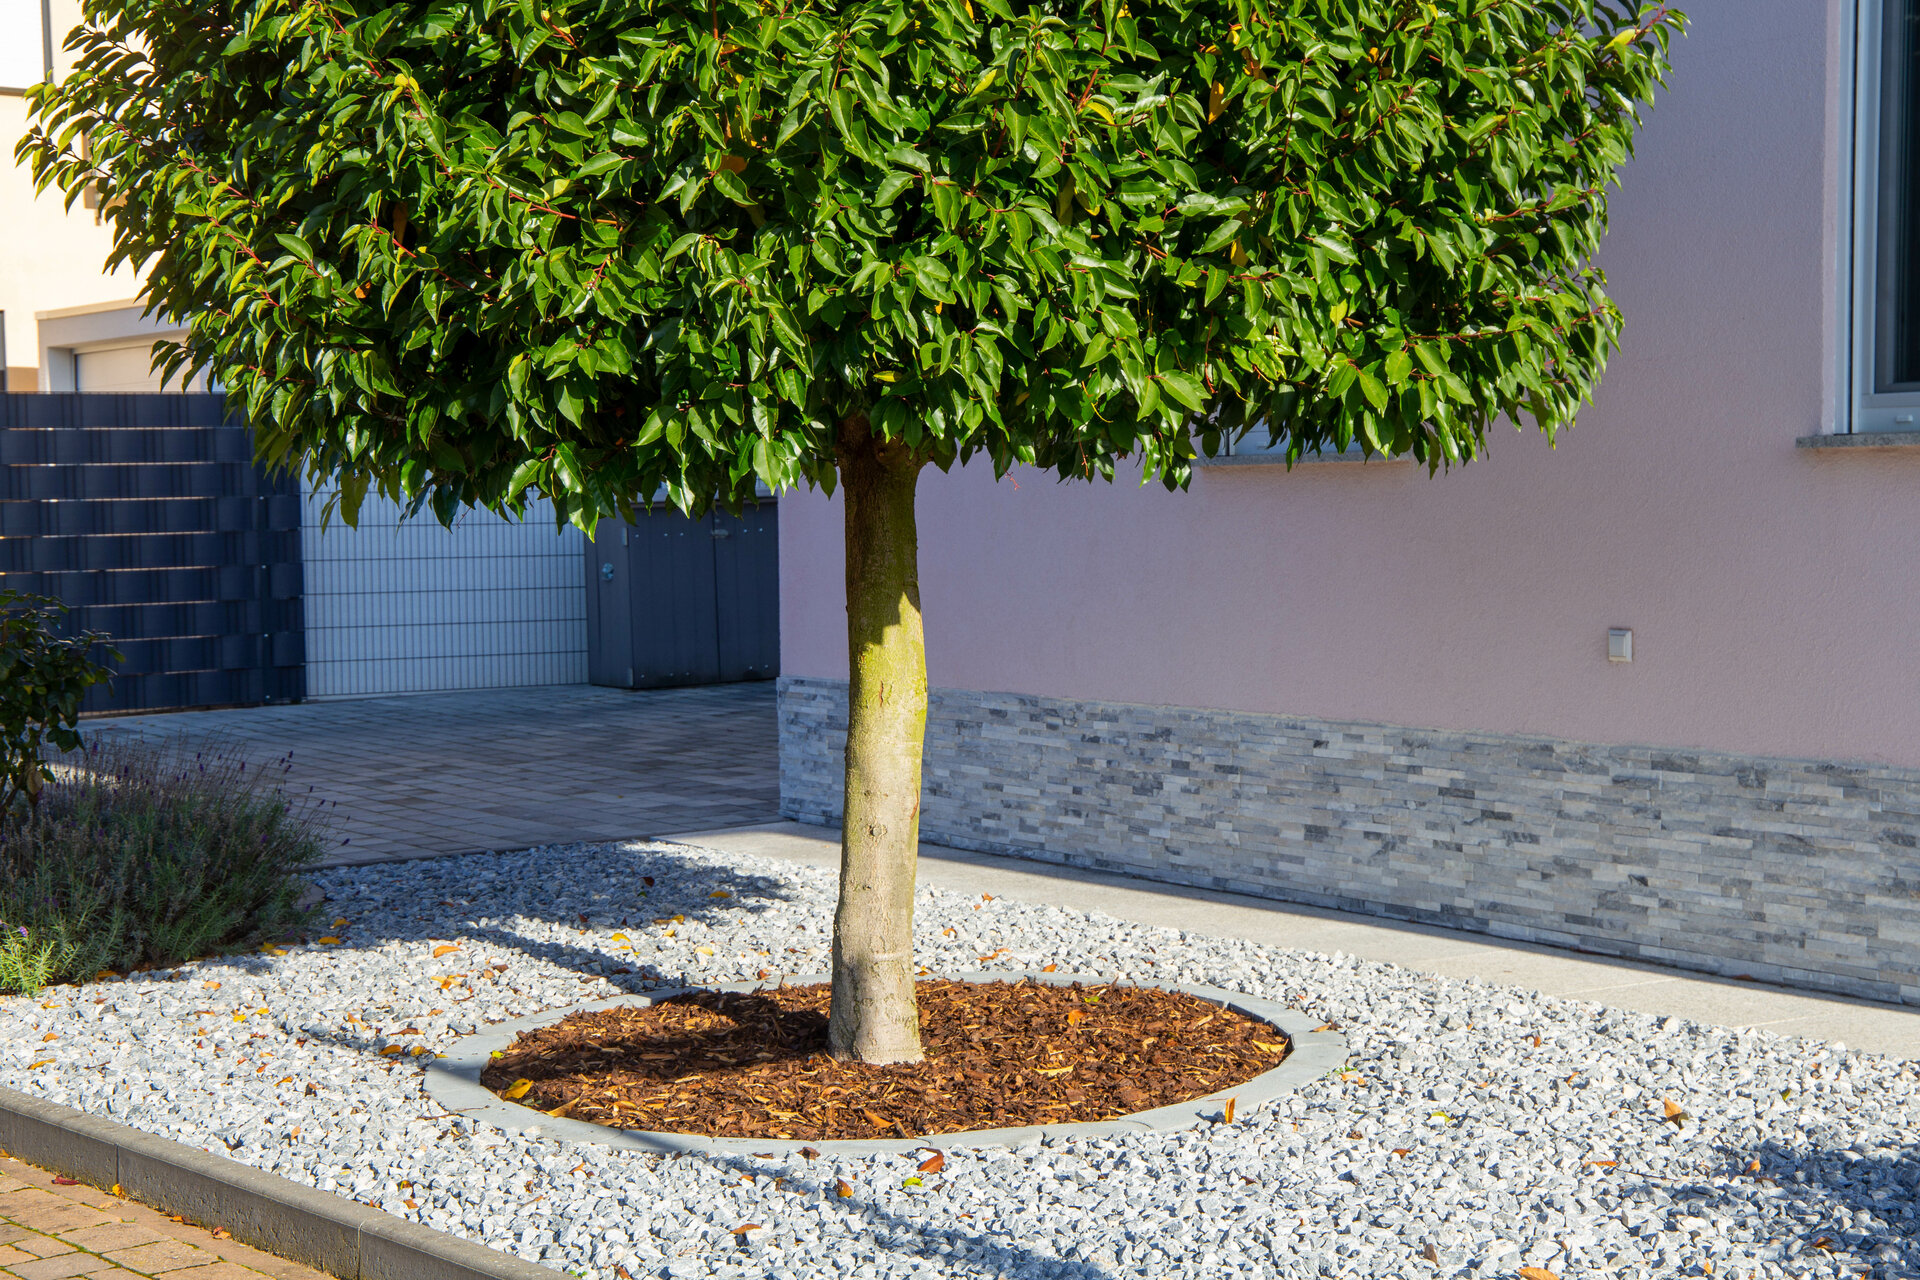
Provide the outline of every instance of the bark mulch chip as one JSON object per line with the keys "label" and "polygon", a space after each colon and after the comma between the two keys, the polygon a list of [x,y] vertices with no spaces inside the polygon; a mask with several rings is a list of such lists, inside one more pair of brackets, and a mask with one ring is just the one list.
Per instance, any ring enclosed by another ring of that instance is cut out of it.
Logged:
{"label": "bark mulch chip", "polygon": [[917,1137],[987,1128],[1099,1121],[1198,1098],[1243,1083],[1280,1063],[1290,1046],[1278,1028],[1188,995],[1151,987],[931,980],[916,985],[926,1061],[878,1067],[837,1062],[826,1053],[828,986],[785,986],[748,993],[690,992],[650,1006],[577,1013],[519,1037],[480,1077],[489,1089],[543,1112],[620,1128],[717,1136],[821,1140]]}

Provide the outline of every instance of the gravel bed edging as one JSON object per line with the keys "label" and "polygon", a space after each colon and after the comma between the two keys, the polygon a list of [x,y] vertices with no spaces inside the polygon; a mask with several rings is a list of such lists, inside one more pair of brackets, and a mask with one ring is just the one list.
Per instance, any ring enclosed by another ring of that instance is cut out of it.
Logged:
{"label": "gravel bed edging", "polygon": [[560,1280],[562,1273],[237,1162],[0,1086],[0,1150],[26,1163],[106,1189],[205,1226],[226,1228],[236,1240],[348,1280]]}
{"label": "gravel bed edging", "polygon": [[[679,1133],[626,1130],[542,1113],[503,1099],[478,1081],[494,1052],[505,1049],[522,1032],[549,1025],[573,1013],[646,1006],[691,990],[754,992],[788,983],[799,985],[830,982],[830,974],[813,974],[667,990],[571,1005],[500,1024],[463,1039],[442,1058],[427,1064],[426,1093],[447,1110],[507,1131],[650,1154],[776,1155],[796,1153],[807,1147],[837,1157],[898,1154],[934,1147],[1022,1147],[1055,1138],[1100,1138],[1135,1133],[1189,1129],[1219,1119],[1229,1098],[1240,1116],[1341,1067],[1349,1054],[1344,1034],[1276,1002],[1218,988],[1178,983],[1129,983],[1179,991],[1278,1026],[1292,1046],[1280,1065],[1242,1084],[1197,1099],[1105,1121],[966,1131],[903,1139],[805,1141],[767,1138],[731,1138]],[[1098,978],[1063,973],[1000,971],[927,976],[966,982],[1004,981],[1022,977],[1054,985],[1105,984]]]}

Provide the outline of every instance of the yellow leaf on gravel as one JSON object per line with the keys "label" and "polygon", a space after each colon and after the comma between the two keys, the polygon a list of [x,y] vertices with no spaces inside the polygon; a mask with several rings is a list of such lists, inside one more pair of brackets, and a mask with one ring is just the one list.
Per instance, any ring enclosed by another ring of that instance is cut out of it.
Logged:
{"label": "yellow leaf on gravel", "polygon": [[835,1186],[835,1193],[838,1198],[851,1198],[853,1195],[853,1189],[850,1184],[843,1180],[838,1180]]}
{"label": "yellow leaf on gravel", "polygon": [[610,940],[623,943],[630,942],[630,938],[623,932],[617,932],[610,935]]}
{"label": "yellow leaf on gravel", "polygon": [[1285,1053],[1286,1046],[1281,1044],[1259,1041],[1252,1042],[1256,1048],[1268,1053]]}
{"label": "yellow leaf on gravel", "polygon": [[51,1064],[56,1060],[53,1059],[45,1059],[29,1064],[27,1070],[33,1070]]}
{"label": "yellow leaf on gravel", "polygon": [[341,939],[336,936],[326,936],[316,939],[317,945],[341,945]]}
{"label": "yellow leaf on gravel", "polygon": [[120,976],[117,972],[109,969],[103,969],[96,972],[95,977],[95,981],[104,981],[109,979],[116,978]]}
{"label": "yellow leaf on gravel", "polygon": [[218,989],[222,986],[222,982],[209,980],[203,983],[203,989],[210,990],[214,990]]}
{"label": "yellow leaf on gravel", "polygon": [[733,896],[731,892],[723,889],[711,892],[708,896],[712,899],[727,899]]}
{"label": "yellow leaf on gravel", "polygon": [[1543,1268],[1529,1266],[1520,1268],[1518,1275],[1524,1280],[1560,1280],[1559,1274]]}
{"label": "yellow leaf on gravel", "polygon": [[457,952],[462,948],[453,944],[443,944],[433,949],[432,956],[438,958],[453,953]]}
{"label": "yellow leaf on gravel", "polygon": [[43,1043],[55,1041],[59,1038],[57,1033],[48,1032],[42,1038]]}
{"label": "yellow leaf on gravel", "polygon": [[715,955],[715,949],[711,946],[703,945],[696,948],[697,954],[711,956]]}
{"label": "yellow leaf on gravel", "polygon": [[349,923],[348,919],[344,918],[336,918],[332,923],[332,927],[337,928],[341,928],[346,927]]}
{"label": "yellow leaf on gravel", "polygon": [[294,1082],[295,1077],[288,1076],[276,1081],[276,1086]]}
{"label": "yellow leaf on gravel", "polygon": [[501,1092],[501,1096],[509,1100],[517,1100],[525,1096],[531,1089],[533,1084],[531,1080],[523,1078],[515,1081],[511,1086]]}
{"label": "yellow leaf on gravel", "polygon": [[403,1047],[398,1045],[389,1045],[379,1051],[382,1056],[397,1056],[404,1052]]}

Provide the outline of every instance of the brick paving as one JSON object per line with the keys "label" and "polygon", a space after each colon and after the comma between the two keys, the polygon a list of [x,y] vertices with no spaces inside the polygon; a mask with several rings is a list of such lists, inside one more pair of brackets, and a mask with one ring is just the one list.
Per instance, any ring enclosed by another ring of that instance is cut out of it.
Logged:
{"label": "brick paving", "polygon": [[345,865],[442,854],[522,848],[542,843],[646,837],[678,831],[743,825],[778,820],[778,746],[772,681],[681,689],[636,691],[574,686],[477,691],[89,720],[84,729],[91,734],[225,739],[252,759],[266,763],[292,753],[291,781],[332,802],[337,850],[329,862]]}
{"label": "brick paving", "polygon": [[133,1280],[137,1277],[160,1277],[171,1280],[328,1280],[324,1273],[268,1254],[87,1185],[60,1186],[51,1173],[0,1155],[0,1280]]}

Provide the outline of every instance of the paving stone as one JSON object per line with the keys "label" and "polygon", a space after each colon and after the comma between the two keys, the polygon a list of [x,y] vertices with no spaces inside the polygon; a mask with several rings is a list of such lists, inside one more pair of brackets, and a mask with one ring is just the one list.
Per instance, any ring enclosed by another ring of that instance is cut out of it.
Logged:
{"label": "paving stone", "polygon": [[229,1262],[216,1262],[209,1265],[157,1273],[165,1280],[263,1280],[261,1272]]}
{"label": "paving stone", "polygon": [[125,1222],[114,1222],[60,1233],[60,1237],[75,1247],[98,1253],[103,1253],[148,1244],[163,1238],[162,1233],[142,1225]]}
{"label": "paving stone", "polygon": [[158,1273],[182,1268],[207,1265],[218,1259],[204,1250],[177,1240],[168,1239],[132,1248],[107,1251],[107,1257],[113,1262],[132,1270],[149,1273]]}
{"label": "paving stone", "polygon": [[107,1269],[110,1265],[97,1255],[76,1251],[10,1264],[9,1268],[19,1280],[69,1280]]}

